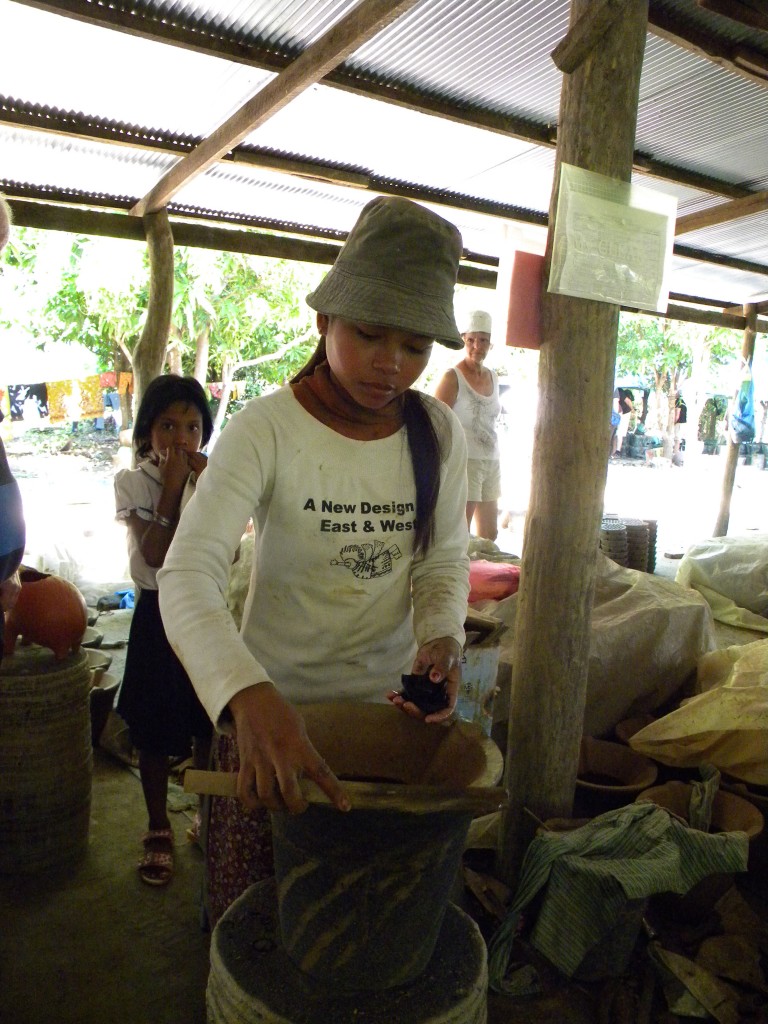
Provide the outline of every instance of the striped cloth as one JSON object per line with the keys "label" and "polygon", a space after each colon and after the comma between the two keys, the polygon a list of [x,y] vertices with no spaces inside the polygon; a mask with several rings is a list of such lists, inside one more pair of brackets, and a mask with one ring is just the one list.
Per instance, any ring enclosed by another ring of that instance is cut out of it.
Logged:
{"label": "striped cloth", "polygon": [[648,801],[629,805],[601,815],[582,827],[568,832],[545,832],[535,838],[526,853],[515,898],[506,918],[489,943],[489,984],[495,991],[505,991],[504,980],[521,912],[546,884],[546,892],[531,938],[532,945],[567,976],[572,977],[586,955],[611,931],[628,901],[642,899],[661,892],[686,893],[699,881],[712,873],[746,871],[749,841],[745,833],[709,834],[693,829],[669,812]]}

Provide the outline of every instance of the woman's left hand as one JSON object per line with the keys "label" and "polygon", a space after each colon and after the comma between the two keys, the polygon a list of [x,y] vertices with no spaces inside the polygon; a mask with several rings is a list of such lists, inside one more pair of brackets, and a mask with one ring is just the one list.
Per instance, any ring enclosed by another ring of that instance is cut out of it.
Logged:
{"label": "woman's left hand", "polygon": [[416,675],[422,674],[431,668],[430,681],[436,685],[445,681],[448,705],[440,711],[426,715],[414,704],[405,700],[398,692],[394,691],[388,694],[388,699],[394,704],[412,717],[423,719],[427,723],[437,723],[447,720],[453,715],[461,681],[461,670],[462,648],[453,637],[441,637],[424,644],[417,653],[411,672]]}

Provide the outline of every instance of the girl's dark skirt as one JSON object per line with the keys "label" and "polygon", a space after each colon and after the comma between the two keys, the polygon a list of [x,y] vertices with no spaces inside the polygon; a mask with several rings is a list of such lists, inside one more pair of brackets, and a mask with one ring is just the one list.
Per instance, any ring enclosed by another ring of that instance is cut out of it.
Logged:
{"label": "girl's dark skirt", "polygon": [[192,738],[209,739],[212,733],[212,725],[194,690],[186,672],[167,640],[160,613],[157,591],[141,590],[136,602],[131,624],[124,673],[116,710],[129,726],[132,745],[139,750],[176,757],[189,755]]}

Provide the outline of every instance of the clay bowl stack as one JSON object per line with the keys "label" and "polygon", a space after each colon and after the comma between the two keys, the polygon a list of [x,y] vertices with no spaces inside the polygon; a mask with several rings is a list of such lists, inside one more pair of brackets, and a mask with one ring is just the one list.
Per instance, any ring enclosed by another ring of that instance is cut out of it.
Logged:
{"label": "clay bowl stack", "polygon": [[647,571],[649,547],[649,530],[646,522],[639,519],[622,519],[626,529],[628,558],[627,563],[628,567],[641,571]]}
{"label": "clay bowl stack", "polygon": [[618,564],[626,567],[628,563],[628,547],[627,530],[622,520],[606,518],[601,521],[600,540],[600,550],[609,558]]}
{"label": "clay bowl stack", "polygon": [[91,676],[91,688],[89,696],[91,727],[91,740],[94,747],[98,745],[103,730],[106,724],[109,714],[113,707],[116,694],[119,687],[119,680],[108,672],[112,659],[110,655],[96,648],[83,648],[87,658]]}

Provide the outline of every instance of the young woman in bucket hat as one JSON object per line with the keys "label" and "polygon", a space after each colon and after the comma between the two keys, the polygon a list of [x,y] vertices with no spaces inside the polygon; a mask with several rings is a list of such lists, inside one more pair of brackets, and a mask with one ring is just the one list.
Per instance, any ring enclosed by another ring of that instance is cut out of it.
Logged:
{"label": "young woman in bucket hat", "polygon": [[[239,771],[238,794],[246,809],[258,798],[271,808],[305,809],[298,781],[302,775],[316,781],[341,811],[350,807],[344,789],[309,742],[297,704],[338,699],[389,700],[403,711],[435,724],[451,716],[456,701],[469,585],[466,518],[466,446],[460,422],[442,403],[411,388],[428,363],[434,340],[457,350],[463,346],[453,316],[453,294],[463,244],[455,226],[408,199],[377,198],[364,208],[331,270],[306,301],[316,312],[320,340],[312,359],[288,386],[251,402],[231,420],[214,449],[193,502],[186,509],[158,578],[162,613],[167,632],[212,720],[224,732],[236,732]],[[216,826],[213,809],[208,846],[208,909],[212,923],[247,886],[271,873],[264,812],[253,812],[249,825],[231,819],[227,836]],[[224,596],[233,555],[251,516],[256,526],[255,566],[240,633],[226,609]],[[427,716],[397,693],[402,674],[428,671],[435,687],[445,683],[449,706]],[[261,851],[243,851],[247,833],[260,832]]]}

